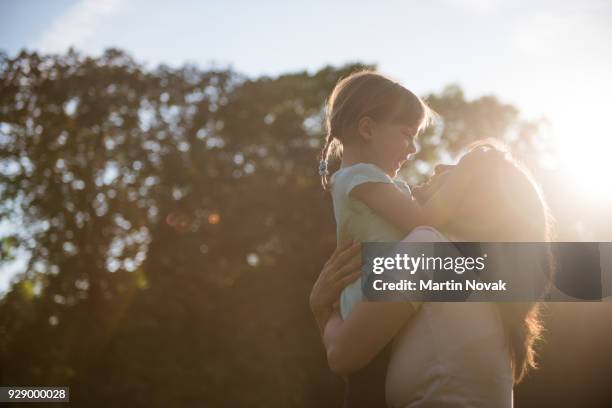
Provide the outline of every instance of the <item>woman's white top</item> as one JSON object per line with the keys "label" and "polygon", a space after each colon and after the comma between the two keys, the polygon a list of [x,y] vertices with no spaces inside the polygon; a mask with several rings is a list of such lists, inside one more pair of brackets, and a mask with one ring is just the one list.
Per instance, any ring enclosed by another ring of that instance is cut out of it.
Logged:
{"label": "woman's white top", "polygon": [[[424,302],[418,311],[394,339],[391,359],[387,370],[386,385],[387,404],[392,407],[513,407],[513,386],[511,362],[502,325],[495,304],[480,302]],[[449,242],[442,234],[430,227],[418,227],[403,240],[410,242]]]}

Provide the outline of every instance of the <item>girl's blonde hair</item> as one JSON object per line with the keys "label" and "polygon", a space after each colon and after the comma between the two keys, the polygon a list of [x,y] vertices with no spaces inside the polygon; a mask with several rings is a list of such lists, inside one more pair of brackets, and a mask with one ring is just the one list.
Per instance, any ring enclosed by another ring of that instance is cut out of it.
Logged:
{"label": "girl's blonde hair", "polygon": [[362,117],[367,116],[378,121],[387,120],[406,123],[410,126],[415,126],[420,132],[428,125],[433,115],[433,111],[417,96],[399,83],[373,70],[363,70],[352,73],[338,82],[327,100],[325,114],[325,125],[326,129],[325,142],[320,154],[320,165],[319,169],[323,188],[328,191],[328,179],[327,162],[329,158],[342,153],[342,145],[357,134],[357,124]]}

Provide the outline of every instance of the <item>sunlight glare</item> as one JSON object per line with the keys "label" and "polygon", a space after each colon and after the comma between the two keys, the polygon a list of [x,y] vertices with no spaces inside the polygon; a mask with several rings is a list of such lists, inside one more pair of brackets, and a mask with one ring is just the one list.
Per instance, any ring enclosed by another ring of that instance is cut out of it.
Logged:
{"label": "sunlight glare", "polygon": [[605,122],[606,115],[602,110],[606,103],[589,100],[589,106],[584,107],[584,112],[580,112],[575,106],[565,112],[561,112],[552,117],[553,127],[553,133],[556,137],[559,163],[559,169],[563,177],[568,177],[568,188],[579,194],[586,195],[590,201],[601,202],[612,199],[612,154],[612,137]]}

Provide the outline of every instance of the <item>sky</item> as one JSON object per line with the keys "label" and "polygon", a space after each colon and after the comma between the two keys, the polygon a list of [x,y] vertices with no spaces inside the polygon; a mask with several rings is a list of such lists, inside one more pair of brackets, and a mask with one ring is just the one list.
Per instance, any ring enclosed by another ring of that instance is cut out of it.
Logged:
{"label": "sky", "polygon": [[552,89],[563,90],[568,99],[596,93],[601,83],[607,80],[606,90],[610,90],[609,74],[612,70],[612,2],[596,0],[536,0],[532,1],[472,0],[386,1],[375,5],[370,1],[211,1],[109,0],[57,0],[53,2],[21,1],[0,4],[0,48],[12,55],[24,47],[45,52],[63,52],[71,45],[86,53],[99,54],[105,47],[116,46],[125,49],[137,59],[153,65],[163,62],[175,66],[191,61],[203,67],[212,65],[229,66],[248,75],[274,74],[305,69],[313,71],[327,64],[341,64],[353,61],[376,63],[382,71],[401,80],[405,85],[421,94],[440,90],[449,83],[461,84],[470,97],[492,93],[518,106],[529,116],[558,114],[565,102],[549,97]]}
{"label": "sky", "polygon": [[0,49],[12,56],[24,48],[46,52],[63,52],[72,46],[87,54],[97,55],[108,46],[120,47],[151,67],[161,63],[178,66],[190,61],[202,67],[230,67],[249,76],[269,75],[306,70],[313,72],[328,64],[341,65],[350,62],[375,63],[383,73],[396,78],[419,95],[440,91],[448,84],[459,84],[470,98],[491,94],[519,108],[526,119],[548,118],[559,150],[559,163],[593,194],[601,194],[603,179],[591,175],[608,174],[612,136],[607,124],[612,106],[612,0],[516,0],[512,1],[492,0],[322,1],[254,1],[56,0],[52,2],[22,1],[0,1]]}
{"label": "sky", "polygon": [[[419,95],[440,91],[449,84],[459,84],[470,98],[491,94],[518,107],[526,119],[548,118],[550,131],[556,137],[560,163],[581,181],[585,176],[604,171],[612,144],[612,135],[607,126],[612,90],[612,0],[389,0],[376,3],[360,0],[261,1],[129,0],[58,0],[51,2],[23,0],[18,2],[0,1],[0,49],[14,56],[22,48],[47,52],[64,52],[70,45],[87,54],[97,55],[110,46],[122,48],[150,67],[162,63],[178,66],[190,61],[202,67],[230,67],[248,76],[271,75],[304,70],[314,72],[327,64],[340,65],[350,62],[374,63],[386,74],[396,78]],[[591,192],[600,180],[589,178]]]}

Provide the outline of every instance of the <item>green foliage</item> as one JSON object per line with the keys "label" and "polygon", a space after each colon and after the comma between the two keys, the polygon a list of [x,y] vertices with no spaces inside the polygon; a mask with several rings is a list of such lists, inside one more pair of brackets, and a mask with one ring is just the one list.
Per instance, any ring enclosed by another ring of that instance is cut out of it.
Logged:
{"label": "green foliage", "polygon": [[[341,382],[329,373],[307,305],[308,293],[321,264],[336,244],[330,198],[320,189],[316,159],[322,136],[321,118],[323,103],[337,80],[360,66],[326,67],[313,74],[298,72],[275,77],[247,78],[229,70],[202,70],[192,66],[148,70],[121,51],[110,49],[97,59],[72,52],[56,56],[22,53],[14,58],[0,54],[0,212],[19,230],[3,240],[2,255],[15,246],[31,255],[24,276],[0,302],[0,384],[70,385],[72,402],[81,406],[168,406],[337,406],[342,394]],[[489,96],[468,102],[458,87],[449,87],[441,95],[428,95],[427,101],[443,120],[423,136],[419,165],[406,176],[417,181],[439,158],[452,157],[473,140],[492,137],[531,147],[538,127],[520,121],[517,110]]]}

